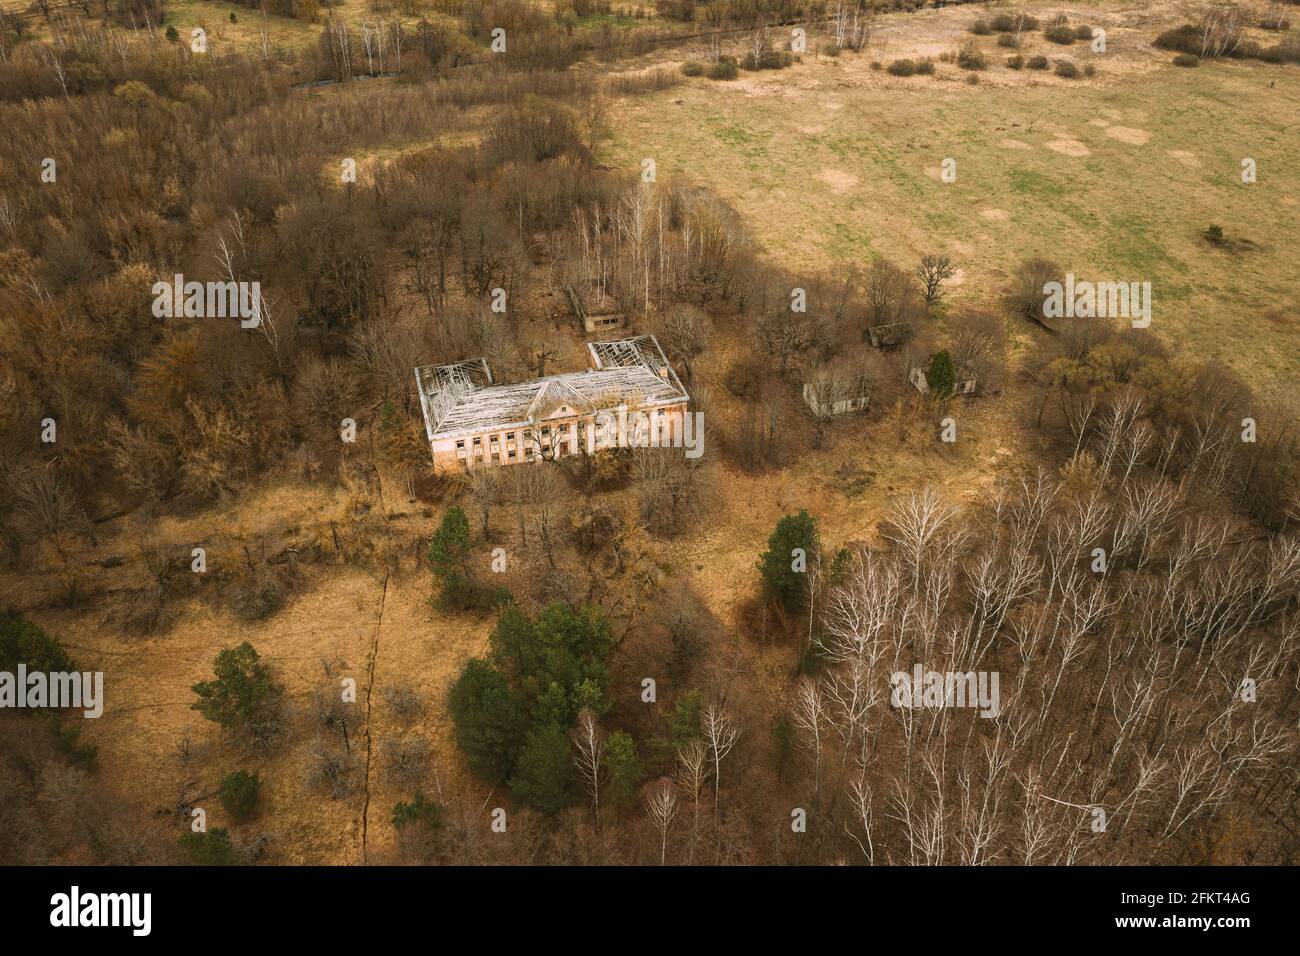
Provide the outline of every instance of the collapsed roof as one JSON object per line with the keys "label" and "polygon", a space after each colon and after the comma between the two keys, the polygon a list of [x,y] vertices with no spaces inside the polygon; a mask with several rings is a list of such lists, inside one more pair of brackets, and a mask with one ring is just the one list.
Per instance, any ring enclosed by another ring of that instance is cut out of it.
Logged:
{"label": "collapsed roof", "polygon": [[479,359],[438,366],[423,366],[414,371],[429,440],[537,424],[549,418],[591,414],[623,405],[639,408],[676,404],[689,398],[654,336],[648,335],[621,340],[587,343],[593,368],[510,384],[495,384],[485,359]]}

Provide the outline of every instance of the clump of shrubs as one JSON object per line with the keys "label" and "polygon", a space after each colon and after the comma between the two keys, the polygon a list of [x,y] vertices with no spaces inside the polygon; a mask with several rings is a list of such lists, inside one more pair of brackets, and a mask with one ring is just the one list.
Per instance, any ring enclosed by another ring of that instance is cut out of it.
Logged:
{"label": "clump of shrubs", "polygon": [[1197,55],[1189,53],[1178,53],[1173,60],[1174,65],[1189,68],[1194,68],[1199,66],[1201,61]]}
{"label": "clump of shrubs", "polygon": [[1056,63],[1055,72],[1057,76],[1068,79],[1077,79],[1080,75],[1080,69],[1074,62],[1066,60],[1061,60]]}
{"label": "clump of shrubs", "polygon": [[914,61],[906,58],[893,60],[889,65],[888,71],[891,75],[904,77],[913,76],[916,72],[916,65]]}
{"label": "clump of shrubs", "polygon": [[1264,48],[1254,41],[1248,41],[1242,44],[1232,55],[1240,58],[1255,58],[1270,64],[1300,64],[1300,41],[1295,37],[1289,37],[1273,47]]}
{"label": "clump of shrubs", "polygon": [[1013,70],[1020,70],[1024,66],[1025,58],[1021,55],[1018,54],[1007,58],[1006,62],[1008,67]]}
{"label": "clump of shrubs", "polygon": [[793,64],[793,54],[788,51],[769,47],[756,57],[752,54],[747,54],[741,62],[744,68],[751,71],[766,70],[781,70]]}
{"label": "clump of shrubs", "polygon": [[260,794],[260,780],[257,772],[237,771],[226,775],[222,778],[219,789],[219,797],[223,808],[229,817],[236,822],[246,822],[255,816],[259,808]]}
{"label": "clump of shrubs", "polygon": [[1154,47],[1195,55],[1199,55],[1202,49],[1201,31],[1192,23],[1183,25],[1160,33],[1153,42]]}
{"label": "clump of shrubs", "polygon": [[723,379],[724,387],[736,398],[753,401],[757,399],[763,394],[766,383],[770,377],[770,371],[764,361],[756,356],[747,356],[739,359],[730,366]]}
{"label": "clump of shrubs", "polygon": [[191,864],[199,866],[231,866],[239,864],[241,855],[231,840],[227,828],[214,827],[207,831],[183,833],[179,839],[180,848]]}
{"label": "clump of shrubs", "polygon": [[1077,38],[1075,30],[1070,27],[1062,16],[1043,30],[1044,37],[1051,42],[1061,45],[1072,45]]}
{"label": "clump of shrubs", "polygon": [[981,71],[987,69],[987,61],[983,53],[976,49],[973,44],[966,44],[958,51],[956,60],[957,64],[961,69],[977,71]]}
{"label": "clump of shrubs", "polygon": [[1091,40],[1093,36],[1093,28],[1086,25],[1079,25],[1074,28],[1074,34],[1076,39],[1087,41]]}
{"label": "clump of shrubs", "polygon": [[1039,24],[1036,18],[1025,14],[1009,14],[1005,13],[996,15],[991,22],[993,30],[1000,33],[1019,32],[1026,30],[1034,30],[1038,28]]}
{"label": "clump of shrubs", "polygon": [[976,35],[984,36],[992,34],[994,29],[993,26],[989,20],[981,17],[974,21],[970,28],[970,32]]}
{"label": "clump of shrubs", "polygon": [[1005,48],[1016,49],[1020,47],[1021,41],[1019,35],[1010,32],[1000,34],[997,41],[998,45]]}
{"label": "clump of shrubs", "polygon": [[471,548],[469,522],[462,508],[453,506],[444,513],[441,523],[431,537],[426,557],[429,566],[439,585],[439,592],[435,599],[436,605],[449,610],[490,610],[508,602],[510,595],[507,589],[486,584],[471,570],[470,554]]}
{"label": "clump of shrubs", "polygon": [[1027,61],[1027,65],[1030,69],[1039,70],[1046,70],[1049,66],[1049,62],[1047,56],[1038,55],[1032,57]]}
{"label": "clump of shrubs", "polygon": [[0,610],[0,672],[16,673],[19,663],[25,664],[30,672],[70,672],[76,668],[59,641],[49,635],[39,626],[15,610]]}
{"label": "clump of shrubs", "polygon": [[695,0],[661,0],[655,4],[658,13],[664,17],[683,22],[689,22],[695,20],[696,8]]}
{"label": "clump of shrubs", "polygon": [[723,57],[709,68],[707,76],[714,80],[735,80],[739,75],[739,66],[733,57]]}
{"label": "clump of shrubs", "polygon": [[704,76],[708,69],[706,65],[700,61],[688,60],[681,66],[681,71],[685,76],[692,77]]}
{"label": "clump of shrubs", "polygon": [[1201,25],[1186,24],[1159,34],[1154,42],[1155,47],[1207,59],[1226,57],[1237,59],[1257,59],[1269,64],[1300,63],[1300,41],[1293,37],[1288,37],[1272,47],[1264,47],[1257,41],[1245,39],[1240,28],[1207,21]]}
{"label": "clump of shrubs", "polygon": [[922,57],[915,62],[916,73],[922,75],[934,75],[935,69],[934,60],[929,57]]}

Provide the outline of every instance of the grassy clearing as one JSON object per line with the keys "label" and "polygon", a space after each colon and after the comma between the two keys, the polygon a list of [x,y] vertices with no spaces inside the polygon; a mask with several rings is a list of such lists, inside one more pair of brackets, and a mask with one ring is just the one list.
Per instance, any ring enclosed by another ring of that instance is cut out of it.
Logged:
{"label": "grassy clearing", "polygon": [[[263,16],[260,11],[217,0],[170,0],[166,7],[167,24],[174,26],[184,39],[194,27],[201,27],[208,32],[210,41],[227,44],[241,52],[250,53],[260,48],[262,30],[265,28],[270,46],[274,49],[297,51],[319,41],[321,25],[273,15]],[[362,14],[361,4],[354,1],[332,9],[334,15],[350,22]],[[230,23],[230,13],[235,13],[238,22]]]}
{"label": "grassy clearing", "polygon": [[[1300,339],[1295,313],[1300,268],[1294,252],[1300,236],[1300,171],[1290,159],[1295,123],[1300,120],[1300,71],[1250,62],[1210,63],[1200,71],[1179,70],[1147,45],[1155,23],[1130,32],[1118,26],[1115,59],[1098,58],[1100,76],[1090,81],[1066,81],[993,66],[981,86],[966,86],[953,66],[940,64],[938,78],[918,83],[871,71],[869,61],[931,48],[971,16],[953,9],[912,16],[875,51],[836,59],[810,57],[790,71],[747,76],[734,86],[697,80],[666,93],[625,103],[608,152],[610,161],[630,167],[653,155],[660,170],[715,189],[739,209],[769,253],[791,264],[815,269],[885,257],[909,263],[928,251],[948,251],[970,278],[962,297],[991,298],[1007,271],[1025,256],[1049,255],[1080,276],[1153,282],[1154,328],[1189,351],[1221,358],[1260,384],[1293,370]],[[1227,252],[1205,242],[1201,234],[1212,221],[1255,248]],[[1258,183],[1241,183],[1241,162],[1248,156],[1258,163]],[[957,182],[942,183],[938,170],[946,157],[957,160]]]}

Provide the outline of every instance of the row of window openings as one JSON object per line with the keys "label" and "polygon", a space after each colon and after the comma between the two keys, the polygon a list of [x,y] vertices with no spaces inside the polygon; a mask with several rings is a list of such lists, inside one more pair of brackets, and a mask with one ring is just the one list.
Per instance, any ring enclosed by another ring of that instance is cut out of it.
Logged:
{"label": "row of window openings", "polygon": [[[491,448],[491,460],[497,462],[501,461],[499,436],[494,434],[490,438]],[[484,457],[483,441],[481,437],[473,437],[472,444],[474,455],[480,458]],[[466,440],[458,440],[456,444],[457,452],[459,457],[466,457]],[[536,456],[532,446],[526,445],[524,451],[524,459],[531,460]],[[543,427],[541,431],[543,439],[549,440],[551,436],[551,427]],[[518,457],[516,450],[512,448],[507,450],[507,460],[514,460]],[[530,429],[523,433],[524,442],[532,441],[533,433]],[[509,443],[513,443],[516,438],[516,432],[508,432],[505,439]],[[564,443],[562,439],[557,444],[562,451]]]}
{"label": "row of window openings", "polygon": [[[473,447],[481,452],[483,437],[474,437],[472,441]],[[541,429],[543,440],[551,437],[552,429],[548,426]],[[489,437],[492,445],[500,445],[500,435],[494,434]],[[457,440],[456,447],[460,452],[466,449],[466,440]],[[514,442],[516,438],[516,432],[506,432],[506,442]],[[523,433],[525,442],[533,440],[533,433],[530,429]],[[568,427],[556,430],[558,435],[568,435]]]}
{"label": "row of window openings", "polygon": [[[499,436],[495,434],[489,437],[493,449],[491,458],[495,461],[500,459],[499,448],[500,443]],[[566,426],[556,430],[556,434],[561,436],[556,443],[558,450],[563,450],[569,430]],[[471,440],[475,456],[482,457],[484,453],[482,437],[475,437]],[[466,440],[457,440],[456,447],[459,456],[464,457],[466,450]],[[553,430],[548,426],[541,429],[541,434],[544,441],[549,441]],[[530,459],[534,457],[533,447],[525,446],[525,458]],[[516,432],[506,432],[507,443],[514,443],[516,436]],[[601,435],[604,430],[604,423],[596,422],[596,436]],[[531,441],[534,433],[528,430],[523,433],[525,443]],[[507,458],[512,460],[516,458],[515,450],[509,449]],[[579,441],[585,436],[585,428],[579,425]]]}

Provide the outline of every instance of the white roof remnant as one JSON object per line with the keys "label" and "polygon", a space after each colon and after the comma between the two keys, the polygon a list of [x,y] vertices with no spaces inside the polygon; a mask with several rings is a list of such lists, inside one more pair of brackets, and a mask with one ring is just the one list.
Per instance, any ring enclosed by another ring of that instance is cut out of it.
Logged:
{"label": "white roof remnant", "polygon": [[429,440],[532,425],[548,419],[584,415],[625,404],[633,408],[676,404],[689,398],[654,336],[641,336],[623,340],[587,343],[594,368],[510,384],[496,385],[484,359],[415,369],[415,375]]}

